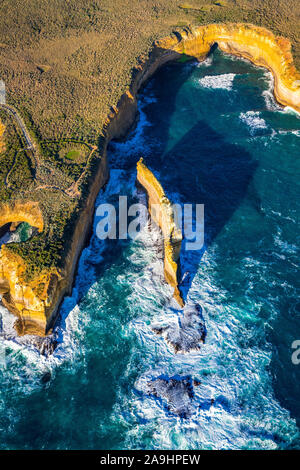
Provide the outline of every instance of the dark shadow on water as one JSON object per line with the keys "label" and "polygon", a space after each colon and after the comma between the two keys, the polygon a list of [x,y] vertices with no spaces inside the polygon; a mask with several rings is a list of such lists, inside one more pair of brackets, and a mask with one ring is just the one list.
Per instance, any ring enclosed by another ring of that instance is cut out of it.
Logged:
{"label": "dark shadow on water", "polygon": [[[226,142],[223,136],[217,133],[202,120],[197,122],[194,126],[163,158],[159,163],[155,156],[145,160],[150,167],[158,171],[162,176],[160,180],[167,193],[175,193],[179,195],[181,203],[204,204],[204,240],[206,248],[212,243],[240,205],[244,198],[257,166],[257,162],[253,158],[243,147]],[[183,267],[186,261],[190,268],[189,272],[184,281],[184,295],[186,296],[195,275],[204,250],[186,252],[183,248],[181,256]],[[189,262],[192,256],[193,262]]]}
{"label": "dark shadow on water", "polygon": [[[145,156],[143,151],[134,151],[123,159],[118,157],[118,146],[113,143],[108,147],[108,155],[111,169],[121,169],[128,172],[128,178],[136,169],[136,163],[141,156],[145,157],[145,162],[158,176],[167,194],[173,202],[200,204],[205,204],[205,249],[210,245],[228,222],[243,200],[258,163],[253,158],[242,146],[229,143],[203,120],[197,120],[192,127],[171,150],[167,151],[166,147],[168,140],[171,123],[176,104],[176,97],[183,84],[188,80],[195,68],[189,64],[172,63],[159,70],[150,81],[150,91],[159,99],[154,108],[154,115],[150,116],[151,122],[159,126],[159,145],[154,146],[150,153]],[[194,278],[204,250],[190,252],[182,250],[182,261],[184,280],[181,287],[185,298],[188,294],[189,289]],[[97,268],[97,276],[102,273],[112,264],[122,264],[122,255],[125,244],[112,242],[114,246],[109,248],[107,255]],[[87,283],[80,285],[78,302],[84,301],[87,292],[92,284]],[[63,342],[63,335],[65,320],[69,312],[64,312],[57,322],[60,326],[59,342]],[[143,131],[147,141],[150,141],[154,126]],[[172,81],[172,89],[168,89],[170,74],[176,79]],[[147,96],[149,89],[148,85],[140,92]],[[175,193],[180,200],[174,200],[171,195]]]}
{"label": "dark shadow on water", "polygon": [[[243,201],[257,165],[252,156],[241,146],[228,143],[223,136],[217,133],[203,120],[196,120],[194,125],[170,151],[165,151],[177,93],[193,71],[192,67],[179,64],[171,64],[161,69],[152,80],[155,82],[154,91],[167,86],[170,72],[178,75],[178,80],[172,84],[171,94],[164,94],[159,103],[165,118],[159,122],[159,132],[160,146],[150,155],[145,156],[142,151],[129,156],[125,161],[119,161],[117,151],[114,146],[110,146],[108,154],[111,168],[127,170],[129,175],[136,171],[136,161],[144,155],[146,164],[155,172],[159,173],[161,182],[167,194],[178,194],[181,203],[205,204],[205,246],[208,247],[222,230]],[[102,362],[102,368],[93,370],[92,364],[100,361],[98,356],[93,363],[93,353],[89,352],[86,359],[88,365],[87,372],[91,374],[75,398],[78,402],[78,407],[82,406],[80,395],[91,393],[90,386],[94,386],[96,391],[101,376],[110,375],[114,361]],[[118,364],[118,383],[112,375],[110,384],[105,392],[107,394],[105,416],[108,416],[116,399],[116,389],[122,386],[123,376],[130,359],[130,351],[124,343],[123,355]],[[196,252],[186,252],[182,254],[183,268],[189,271],[182,286],[186,298],[203,254],[203,250]],[[123,249],[126,243],[114,243],[97,268],[97,276],[101,274],[113,264],[122,266]],[[76,280],[76,286],[79,290],[79,305],[85,302],[86,295],[95,280],[81,284]],[[68,311],[64,311],[58,321],[60,343],[64,341],[64,327],[66,319],[73,307]],[[83,444],[84,438],[76,435],[69,442],[70,449],[75,444],[79,449]],[[87,413],[86,424],[92,419],[89,406],[87,405],[82,412]],[[110,440],[119,439],[118,431],[114,429]],[[99,446],[99,439],[95,438],[89,447]],[[36,446],[38,438],[33,436],[32,446]],[[97,402],[97,396],[92,395],[89,400]],[[103,437],[108,443],[108,435]],[[111,284],[115,283],[115,279],[111,279]],[[51,445],[55,445],[54,436]],[[135,374],[139,373],[138,367]],[[134,383],[135,377],[130,382]]]}
{"label": "dark shadow on water", "polygon": [[[118,154],[118,146],[110,146],[110,160],[113,168],[121,168],[127,171],[136,172],[136,161],[143,155],[145,162],[156,175],[162,184],[168,197],[175,203],[205,204],[205,247],[201,250],[188,252],[184,250],[184,242],[181,257],[184,280],[181,286],[185,299],[196,273],[197,268],[205,250],[215,239],[240,205],[246,194],[250,183],[257,167],[257,163],[251,154],[240,145],[229,143],[224,135],[219,134],[202,119],[196,120],[193,126],[170,151],[166,148],[169,138],[170,127],[176,106],[176,98],[180,89],[194,71],[194,67],[190,64],[173,63],[164,67],[155,74],[150,83],[142,93],[146,97],[153,92],[158,101],[146,113],[151,122],[152,126],[146,128],[144,132],[146,142],[150,144],[150,152],[144,152],[129,154],[125,161],[120,162]],[[151,141],[157,139],[159,133],[159,144],[151,146]],[[216,53],[217,45],[214,45],[210,54]],[[173,83],[169,86],[171,74]]]}

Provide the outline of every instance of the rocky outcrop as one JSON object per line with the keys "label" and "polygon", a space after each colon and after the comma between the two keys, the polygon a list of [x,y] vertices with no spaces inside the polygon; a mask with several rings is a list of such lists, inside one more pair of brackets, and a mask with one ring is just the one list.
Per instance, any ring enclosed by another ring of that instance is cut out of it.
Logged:
{"label": "rocky outcrop", "polygon": [[19,335],[28,334],[45,335],[47,328],[47,323],[53,302],[60,276],[56,270],[50,270],[41,274],[28,282],[26,278],[26,273],[27,267],[22,258],[9,250],[3,244],[0,253],[0,291],[2,295],[2,302],[8,309],[18,317],[15,327]]}
{"label": "rocky outcrop", "polygon": [[[50,333],[57,315],[58,309],[65,295],[71,292],[72,284],[78,259],[83,248],[86,239],[91,229],[94,211],[94,203],[100,188],[105,184],[108,178],[108,168],[105,152],[99,166],[98,172],[92,185],[79,221],[74,230],[70,250],[66,258],[64,269],[59,271],[54,268],[48,270],[44,270],[39,274],[28,279],[28,267],[22,258],[11,251],[7,245],[2,245],[0,252],[0,293],[4,305],[11,312],[17,316],[15,327],[18,334],[22,336],[26,334],[44,336]],[[0,207],[0,228],[4,225],[11,222],[27,222],[41,232],[43,228],[43,222],[42,215],[38,208],[37,203],[18,202],[10,205]]]}
{"label": "rocky outcrop", "polygon": [[180,228],[176,226],[174,213],[171,202],[167,198],[161,185],[150,170],[146,166],[141,158],[137,165],[137,179],[146,191],[148,196],[148,208],[152,219],[160,228],[163,234],[164,246],[164,273],[166,281],[174,288],[174,297],[182,308],[184,304],[182,297],[178,287],[179,279],[179,260],[182,238],[182,233]]}
{"label": "rocky outcrop", "polygon": [[149,382],[147,392],[151,396],[157,398],[162,401],[167,412],[178,416],[182,418],[188,418],[193,414],[192,401],[194,397],[193,382],[192,377],[186,376],[188,377],[159,377]]}
{"label": "rocky outcrop", "polygon": [[[48,272],[30,282],[26,282],[26,266],[22,258],[11,251],[3,244],[0,251],[0,292],[4,304],[7,308],[18,316],[19,320],[16,324],[17,330],[21,335],[23,332],[22,324],[26,324],[27,332],[35,333],[40,330],[45,331],[46,323],[45,310],[51,303],[51,299],[47,295],[49,284],[54,282],[56,276],[54,272]],[[19,223],[26,222],[32,226],[37,228],[40,233],[44,228],[44,222],[41,210],[37,202],[28,202],[16,201],[12,204],[3,204],[0,209],[0,229],[6,227],[13,231]]]}
{"label": "rocky outcrop", "polygon": [[201,307],[197,304],[189,303],[184,306],[183,312],[176,321],[172,321],[169,325],[153,325],[152,330],[157,334],[162,336],[169,345],[173,347],[175,353],[187,353],[200,350],[202,344],[204,344],[206,336],[206,329],[204,319],[202,315]]}
{"label": "rocky outcrop", "polygon": [[[70,292],[78,259],[90,230],[93,214],[94,203],[99,190],[106,183],[108,176],[108,169],[106,157],[106,146],[111,139],[124,136],[135,121],[137,109],[137,93],[142,84],[153,75],[155,71],[169,61],[179,58],[182,54],[202,60],[206,57],[213,45],[217,43],[222,51],[248,59],[256,65],[265,67],[271,71],[274,77],[274,91],[276,99],[282,104],[300,112],[300,76],[293,64],[290,42],[286,39],[276,37],[268,30],[248,24],[213,24],[186,29],[154,43],[152,51],[146,60],[141,60],[139,66],[134,69],[131,86],[121,97],[117,105],[113,107],[103,126],[105,143],[101,162],[78,221],[74,229],[71,247],[67,256],[64,269],[60,272],[52,271],[41,273],[28,284],[26,280],[26,266],[23,260],[10,253],[4,246],[0,250],[0,291],[3,295],[4,302],[10,310],[18,315],[17,329],[20,334],[31,333],[46,335],[55,319],[58,308],[65,294]],[[177,276],[176,249],[171,243],[166,246],[165,269],[166,278],[174,287],[179,303],[183,302],[177,287]],[[28,211],[21,211],[22,202],[18,209],[9,205],[0,207],[0,228],[6,223],[25,221],[42,230],[42,224],[37,225],[24,218]]]}

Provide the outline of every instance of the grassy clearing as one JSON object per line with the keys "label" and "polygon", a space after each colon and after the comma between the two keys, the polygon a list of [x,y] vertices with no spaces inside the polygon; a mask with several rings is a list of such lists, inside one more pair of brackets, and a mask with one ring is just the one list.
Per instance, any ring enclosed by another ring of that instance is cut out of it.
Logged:
{"label": "grassy clearing", "polygon": [[65,159],[66,158],[68,159],[76,162],[77,161],[80,159],[81,154],[80,150],[71,150],[65,155]]}
{"label": "grassy clearing", "polygon": [[75,163],[80,165],[85,163],[90,152],[89,148],[85,145],[83,144],[79,145],[75,145],[71,143],[67,143],[63,145],[62,146],[62,147],[59,154],[61,158],[66,160],[65,161],[68,163]]}

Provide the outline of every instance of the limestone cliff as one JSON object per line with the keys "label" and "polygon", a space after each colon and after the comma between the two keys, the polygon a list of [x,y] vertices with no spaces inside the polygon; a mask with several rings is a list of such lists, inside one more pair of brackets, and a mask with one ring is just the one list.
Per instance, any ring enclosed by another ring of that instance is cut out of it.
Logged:
{"label": "limestone cliff", "polygon": [[[50,332],[56,317],[58,309],[64,296],[70,293],[75,272],[76,264],[92,225],[94,203],[100,188],[104,185],[108,178],[108,167],[105,154],[101,161],[98,172],[92,185],[84,209],[81,214],[80,221],[74,229],[72,240],[71,249],[66,257],[64,270],[59,271],[54,268],[43,271],[29,280],[27,275],[28,267],[22,258],[9,250],[8,245],[2,245],[0,252],[0,293],[4,305],[18,317],[15,326],[18,335],[30,334],[45,336]],[[37,203],[15,202],[11,205],[4,205],[0,207],[0,229],[6,225],[12,223],[11,229],[15,229],[15,223],[27,222],[41,232],[43,228],[43,219]]]}
{"label": "limestone cliff", "polygon": [[55,270],[46,272],[39,275],[29,282],[26,279],[26,266],[22,258],[8,250],[4,244],[0,252],[0,294],[2,294],[2,301],[7,308],[18,317],[15,326],[19,335],[26,334],[31,334],[44,335],[47,328],[47,321],[50,306],[51,307],[59,275]]}
{"label": "limestone cliff", "polygon": [[[45,310],[51,303],[51,299],[47,298],[47,291],[50,282],[54,282],[55,274],[51,272],[44,273],[44,275],[40,276],[30,283],[26,282],[26,266],[22,258],[18,255],[14,254],[3,244],[0,251],[0,292],[4,305],[20,318],[16,325],[18,333],[21,335],[24,329],[22,325],[26,324],[27,332],[36,332],[40,330],[45,331]],[[22,222],[26,222],[38,229],[39,233],[43,231],[44,223],[42,214],[37,203],[33,202],[28,202],[16,201],[11,204],[2,204],[0,211],[0,232],[6,229],[14,230]]]}
{"label": "limestone cliff", "polygon": [[256,65],[265,67],[271,71],[275,80],[274,92],[277,100],[282,104],[291,107],[300,112],[300,75],[293,64],[293,59],[291,51],[291,43],[286,38],[278,37],[266,29],[249,24],[228,24],[213,24],[186,30],[180,34],[173,37],[166,38],[157,42],[156,47],[174,51],[202,59],[207,55],[213,45],[217,43],[219,48],[225,52],[248,59]]}
{"label": "limestone cliff", "polygon": [[174,288],[174,296],[180,306],[184,305],[178,286],[180,265],[179,267],[179,260],[182,238],[181,229],[176,224],[174,218],[174,214],[171,202],[166,196],[161,185],[152,172],[147,168],[142,158],[137,164],[137,179],[146,191],[148,196],[148,206],[149,212],[152,218],[162,231],[164,243],[164,273],[166,281]]}
{"label": "limestone cliff", "polygon": [[5,127],[1,121],[0,119],[0,153],[2,153],[5,149],[5,144],[4,137]]}
{"label": "limestone cliff", "polygon": [[[108,168],[106,156],[106,146],[111,139],[125,135],[134,122],[137,110],[137,94],[139,89],[153,74],[157,69],[169,61],[177,59],[183,54],[202,60],[206,57],[212,47],[216,42],[222,51],[246,58],[259,66],[264,66],[273,73],[275,84],[274,93],[279,102],[300,112],[300,76],[293,64],[290,41],[276,37],[268,30],[248,24],[232,24],[214,24],[186,29],[154,43],[148,58],[140,61],[139,66],[134,69],[130,88],[122,95],[117,105],[113,107],[103,127],[105,142],[101,162],[78,221],[74,229],[71,247],[66,258],[64,269],[60,272],[54,270],[41,273],[29,283],[26,280],[26,267],[23,260],[12,254],[4,245],[0,252],[0,293],[6,306],[18,316],[17,330],[20,334],[31,333],[45,335],[55,320],[58,308],[65,294],[71,291],[77,261],[89,232],[93,215],[93,208],[98,191],[106,183],[108,176]],[[4,224],[25,221],[43,231],[42,217],[35,217],[25,204],[21,203],[17,205],[5,205],[0,207],[0,231]],[[177,264],[175,260],[177,255],[175,247],[170,243],[165,246],[165,274],[169,283],[177,289]],[[162,228],[166,237],[170,236],[164,223]],[[179,303],[181,302],[180,293],[176,291]]]}
{"label": "limestone cliff", "polygon": [[15,201],[9,205],[8,203],[0,205],[0,228],[7,224],[11,223],[15,223],[26,222],[32,226],[37,228],[42,233],[44,226],[44,222],[41,210],[40,209],[38,203],[32,202]]}

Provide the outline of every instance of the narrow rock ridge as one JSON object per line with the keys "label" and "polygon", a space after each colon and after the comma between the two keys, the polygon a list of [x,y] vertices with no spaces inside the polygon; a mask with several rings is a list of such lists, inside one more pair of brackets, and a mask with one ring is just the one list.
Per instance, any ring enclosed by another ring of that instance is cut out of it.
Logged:
{"label": "narrow rock ridge", "polygon": [[178,287],[180,266],[179,261],[182,239],[182,234],[181,229],[176,226],[172,204],[165,194],[161,185],[154,175],[143,162],[142,157],[137,164],[137,179],[146,191],[148,196],[148,208],[152,219],[160,228],[163,234],[164,246],[164,272],[165,278],[169,285],[174,288],[174,297],[182,308],[185,305]]}
{"label": "narrow rock ridge", "polygon": [[4,151],[6,147],[5,144],[4,138],[5,128],[4,124],[3,124],[0,119],[0,154]]}
{"label": "narrow rock ridge", "polygon": [[[168,62],[179,58],[182,54],[204,60],[214,44],[218,44],[219,48],[224,52],[248,59],[256,65],[264,67],[271,71],[274,77],[274,93],[278,102],[300,112],[300,75],[294,66],[291,50],[291,43],[285,38],[277,37],[267,29],[248,24],[214,24],[190,28],[175,32],[169,37],[156,41],[147,59],[142,61],[133,71],[131,86],[121,97],[117,105],[113,106],[103,126],[103,132],[106,139],[100,164],[83,209],[75,227],[70,250],[66,259],[64,270],[60,273],[46,272],[42,273],[29,284],[25,282],[27,268],[23,260],[16,257],[10,259],[10,267],[4,276],[0,269],[0,284],[6,292],[6,307],[20,318],[16,325],[19,334],[33,333],[46,336],[55,320],[59,306],[65,295],[71,292],[77,262],[89,234],[92,221],[94,205],[98,192],[108,180],[108,167],[106,155],[107,143],[114,138],[124,137],[134,122],[137,111],[137,93],[143,83],[151,77],[156,70]],[[21,297],[33,285],[37,286],[33,296]],[[5,246],[1,248],[2,266],[6,263]],[[13,277],[21,269],[23,273],[21,277]],[[0,221],[2,216],[2,208],[0,208]]]}

